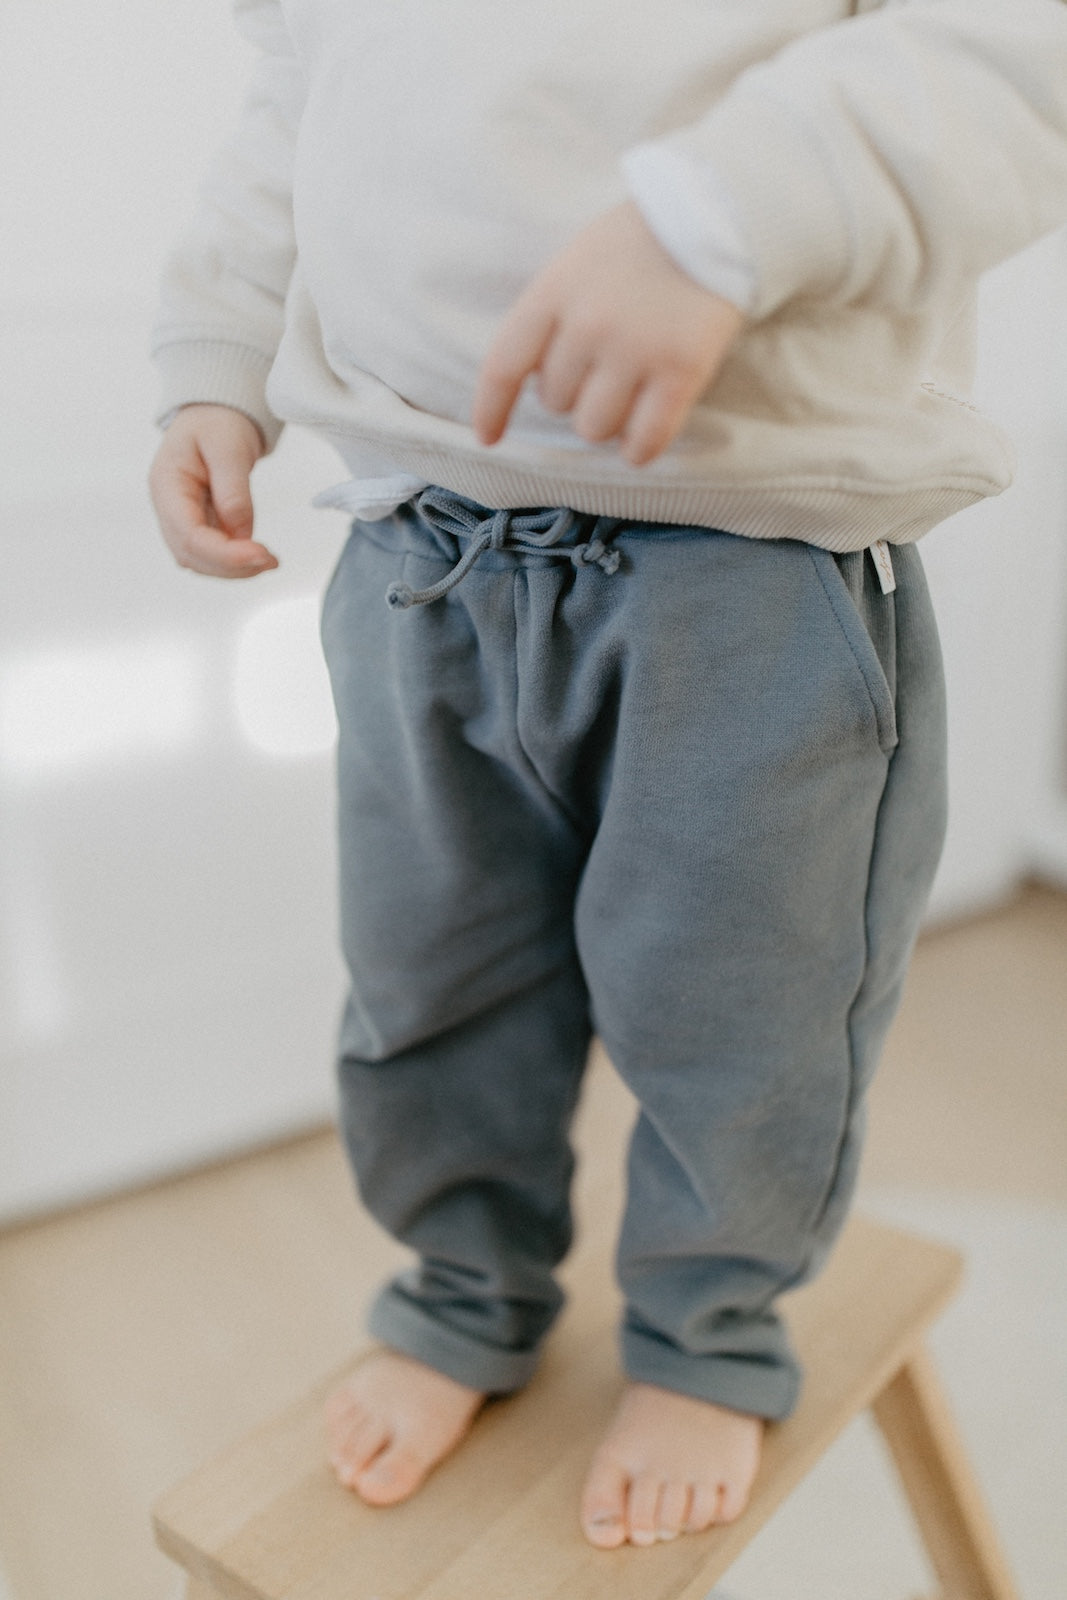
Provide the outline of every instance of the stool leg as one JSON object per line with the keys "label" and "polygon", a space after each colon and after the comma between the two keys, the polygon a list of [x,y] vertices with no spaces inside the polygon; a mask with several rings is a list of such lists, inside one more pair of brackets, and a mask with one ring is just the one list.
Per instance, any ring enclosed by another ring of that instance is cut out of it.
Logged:
{"label": "stool leg", "polygon": [[920,1346],[873,1402],[871,1409],[893,1456],[929,1556],[943,1586],[943,1600],[1020,1600],[929,1356]]}

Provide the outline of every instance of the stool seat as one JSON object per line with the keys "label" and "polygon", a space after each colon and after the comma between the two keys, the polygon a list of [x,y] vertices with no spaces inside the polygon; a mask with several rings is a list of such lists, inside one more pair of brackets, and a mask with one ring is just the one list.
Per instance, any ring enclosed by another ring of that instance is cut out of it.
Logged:
{"label": "stool seat", "polygon": [[852,1219],[821,1276],[782,1302],[807,1377],[799,1406],[789,1421],[769,1426],[760,1471],[748,1508],[737,1523],[648,1548],[600,1552],[585,1542],[578,1524],[578,1497],[588,1464],[620,1393],[614,1333],[617,1305],[604,1288],[578,1289],[551,1338],[542,1367],[524,1392],[487,1405],[459,1450],[438,1468],[412,1500],[388,1509],[371,1509],[338,1484],[325,1458],[322,1399],[344,1374],[336,1373],[296,1404],[227,1448],[163,1496],[153,1512],[157,1542],[190,1576],[188,1600],[570,1600],[701,1600],[856,1413],[870,1407],[889,1445],[946,1600],[1019,1600],[924,1349],[923,1336],[958,1288],[962,1263],[955,1250],[864,1218]]}

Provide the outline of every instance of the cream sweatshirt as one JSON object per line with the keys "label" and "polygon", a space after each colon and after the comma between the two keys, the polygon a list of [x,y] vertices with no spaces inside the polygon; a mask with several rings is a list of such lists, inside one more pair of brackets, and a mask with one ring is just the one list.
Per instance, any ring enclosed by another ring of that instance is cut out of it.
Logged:
{"label": "cream sweatshirt", "polygon": [[[231,404],[254,418],[272,447],[285,420],[309,426],[335,444],[366,504],[376,482],[382,505],[428,481],[492,507],[566,506],[614,516],[716,527],[752,537],[798,537],[838,551],[916,539],[944,517],[1010,483],[1011,451],[1001,432],[969,403],[978,275],[1067,220],[1067,3],[1055,0],[595,0],[234,0],[238,25],[259,48],[258,69],[233,132],[206,175],[194,224],[167,262],[152,344],[164,384],[157,421],[194,400]],[[651,464],[632,468],[612,445],[588,445],[525,389],[503,441],[484,448],[468,426],[476,375],[501,318],[539,268],[593,218],[629,195],[685,272],[747,307],[751,321],[675,443]]]}

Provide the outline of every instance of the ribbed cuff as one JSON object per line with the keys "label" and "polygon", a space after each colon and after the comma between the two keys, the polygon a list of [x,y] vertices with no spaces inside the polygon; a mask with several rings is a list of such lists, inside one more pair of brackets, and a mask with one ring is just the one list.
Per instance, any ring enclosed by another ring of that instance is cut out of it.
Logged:
{"label": "ribbed cuff", "polygon": [[732,1353],[689,1355],[655,1334],[626,1323],[620,1337],[622,1362],[627,1375],[632,1379],[719,1405],[728,1409],[776,1421],[782,1420],[794,1410],[801,1387],[801,1371],[783,1332],[763,1355]]}
{"label": "ribbed cuff", "polygon": [[463,1335],[431,1315],[390,1283],[382,1291],[368,1314],[368,1329],[375,1338],[470,1388],[486,1394],[510,1393],[524,1386],[533,1375],[539,1360],[539,1350],[509,1350],[480,1343]]}
{"label": "ribbed cuff", "polygon": [[274,359],[251,347],[230,341],[205,339],[156,343],[151,353],[163,380],[160,400],[154,419],[158,426],[165,427],[178,406],[197,403],[227,405],[247,415],[262,431],[268,452],[275,447],[284,425],[269,409],[265,396],[266,384]]}

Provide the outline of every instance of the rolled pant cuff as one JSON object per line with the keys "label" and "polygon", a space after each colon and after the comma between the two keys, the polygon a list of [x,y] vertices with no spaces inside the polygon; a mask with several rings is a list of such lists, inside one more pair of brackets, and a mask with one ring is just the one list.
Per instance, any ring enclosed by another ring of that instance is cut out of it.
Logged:
{"label": "rolled pant cuff", "polygon": [[624,1370],[633,1381],[646,1383],[771,1421],[784,1420],[795,1408],[802,1381],[797,1367],[724,1355],[689,1356],[662,1342],[625,1327],[620,1338]]}
{"label": "rolled pant cuff", "polygon": [[454,1330],[387,1286],[373,1304],[368,1316],[368,1327],[371,1334],[382,1342],[466,1386],[482,1393],[504,1394],[522,1388],[533,1374],[539,1360],[540,1350],[509,1350],[480,1343]]}

